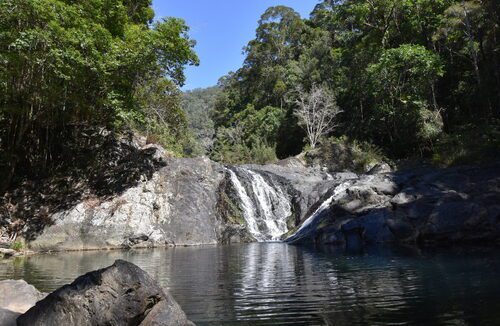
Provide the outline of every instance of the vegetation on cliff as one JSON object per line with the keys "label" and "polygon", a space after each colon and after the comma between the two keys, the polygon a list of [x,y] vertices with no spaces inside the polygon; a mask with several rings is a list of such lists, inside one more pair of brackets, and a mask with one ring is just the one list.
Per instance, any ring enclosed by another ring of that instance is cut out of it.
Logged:
{"label": "vegetation on cliff", "polygon": [[154,15],[150,0],[99,0],[85,1],[53,0],[6,0],[0,2],[0,165],[3,190],[24,178],[38,178],[50,175],[72,160],[73,152],[72,144],[83,142],[89,150],[95,146],[85,132],[87,128],[111,130],[115,132],[131,127],[145,133],[148,137],[180,151],[187,129],[186,117],[180,107],[181,94],[179,88],[184,82],[183,66],[198,64],[198,59],[193,50],[194,42],[187,36],[188,28],[184,21],[174,18],[153,21]]}
{"label": "vegetation on cliff", "polygon": [[213,141],[215,132],[214,128],[214,124],[211,118],[210,113],[214,105],[216,99],[220,92],[219,87],[210,87],[203,89],[196,89],[189,91],[183,93],[182,105],[183,109],[187,116],[188,124],[189,128],[194,139],[193,146],[190,154],[199,155],[209,153],[213,147]]}

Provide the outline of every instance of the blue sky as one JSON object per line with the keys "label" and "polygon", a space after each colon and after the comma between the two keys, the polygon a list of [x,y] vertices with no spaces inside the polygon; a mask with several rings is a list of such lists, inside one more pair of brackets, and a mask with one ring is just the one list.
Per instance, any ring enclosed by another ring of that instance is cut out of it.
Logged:
{"label": "blue sky", "polygon": [[201,87],[206,87],[215,85],[220,77],[231,71],[237,70],[243,62],[242,48],[255,36],[255,30],[260,17],[268,7],[278,5],[285,5],[293,8],[306,18],[320,0],[153,0],[153,5],[157,18],[170,16],[183,18],[191,28],[190,36],[197,41],[196,51],[201,62],[199,67],[187,67],[186,72],[187,80],[184,89],[186,90]]}

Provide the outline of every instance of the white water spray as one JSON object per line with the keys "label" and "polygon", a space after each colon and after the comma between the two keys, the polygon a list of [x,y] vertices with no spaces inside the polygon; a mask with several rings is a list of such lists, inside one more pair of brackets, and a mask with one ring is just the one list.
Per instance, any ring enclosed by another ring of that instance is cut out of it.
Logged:
{"label": "white water spray", "polygon": [[[291,208],[290,199],[279,186],[267,182],[263,176],[256,172],[238,167],[237,171],[248,178],[239,178],[235,171],[228,169],[231,181],[236,190],[241,202],[241,208],[250,233],[259,242],[280,240],[280,237],[288,231],[286,220],[291,214]],[[246,181],[247,187],[243,186]]]}

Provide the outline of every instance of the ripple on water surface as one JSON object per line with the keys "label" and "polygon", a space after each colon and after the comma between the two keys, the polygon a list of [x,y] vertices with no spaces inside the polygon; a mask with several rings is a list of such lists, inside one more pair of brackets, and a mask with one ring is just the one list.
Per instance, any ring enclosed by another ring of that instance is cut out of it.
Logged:
{"label": "ripple on water surface", "polygon": [[130,251],[85,252],[35,256],[27,259],[10,260],[0,263],[0,279],[23,278],[43,291],[51,291],[87,272],[110,265],[118,258],[133,262],[148,272],[172,293],[191,319],[199,325],[389,325],[478,325],[500,325],[500,258],[495,249],[467,250],[454,250],[423,252],[413,249],[393,249],[375,248],[362,253],[349,254],[335,250],[315,250],[278,243]]}

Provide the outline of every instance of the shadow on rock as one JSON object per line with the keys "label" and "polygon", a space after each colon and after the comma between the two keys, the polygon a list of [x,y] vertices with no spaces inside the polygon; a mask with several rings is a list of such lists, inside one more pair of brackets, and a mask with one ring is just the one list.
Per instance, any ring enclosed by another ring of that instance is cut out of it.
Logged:
{"label": "shadow on rock", "polygon": [[98,202],[117,195],[136,185],[142,180],[151,178],[154,172],[165,166],[162,156],[162,149],[156,145],[146,144],[145,140],[136,138],[132,133],[118,137],[113,133],[103,129],[69,127],[64,132],[67,137],[61,136],[61,140],[53,150],[50,167],[20,167],[12,185],[0,198],[0,236],[6,232],[11,239],[19,235],[29,240],[33,239],[47,226],[52,224],[51,215],[58,211],[70,209],[83,200],[92,200]]}
{"label": "shadow on rock", "polygon": [[371,175],[362,175],[358,178],[338,185],[322,198],[322,202],[332,201],[327,206],[309,213],[309,220],[286,240],[291,243],[302,244],[329,244],[358,247],[360,243],[368,244],[385,243],[407,243],[436,244],[496,242],[500,241],[500,164],[495,164],[479,167],[464,167],[445,169],[426,169]]}

